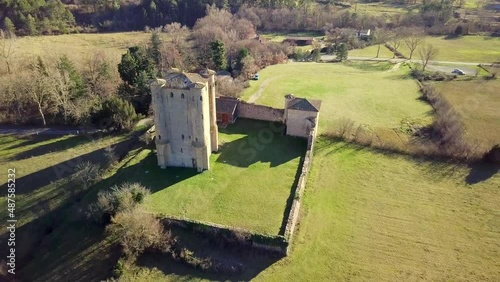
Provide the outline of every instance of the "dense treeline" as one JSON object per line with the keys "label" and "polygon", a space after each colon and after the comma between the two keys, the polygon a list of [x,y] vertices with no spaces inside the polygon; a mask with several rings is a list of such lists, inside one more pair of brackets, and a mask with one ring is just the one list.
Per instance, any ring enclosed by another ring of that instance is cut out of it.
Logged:
{"label": "dense treeline", "polygon": [[72,13],[68,10],[66,6],[58,0],[0,0],[0,19],[3,24],[3,28],[7,31],[25,35],[34,35],[50,33],[66,33],[71,31],[75,25],[75,21]]}
{"label": "dense treeline", "polygon": [[196,71],[206,67],[220,71],[231,72],[235,79],[228,75],[217,81],[220,93],[224,95],[235,95],[243,89],[246,80],[261,68],[285,61],[292,50],[287,46],[262,40],[257,37],[255,28],[250,21],[233,15],[227,10],[209,7],[207,16],[198,20],[192,29],[177,23],[168,24],[161,28],[151,30],[151,39],[145,46],[132,46],[123,54],[119,65],[111,65],[106,57],[98,53],[87,61],[75,63],[67,55],[57,54],[49,58],[21,58],[15,56],[16,37],[12,33],[0,31],[0,61],[6,64],[0,64],[0,122],[12,124],[64,125],[95,126],[119,130],[130,128],[137,117],[135,113],[146,115],[150,113],[151,96],[149,86],[151,79],[163,75],[173,67],[186,71]]}
{"label": "dense treeline", "polygon": [[[322,30],[327,24],[339,28],[392,28],[398,26],[419,26],[432,29],[434,33],[451,20],[453,21],[453,0],[432,0],[417,4],[411,1],[397,2],[408,7],[409,12],[405,14],[383,15],[360,14],[346,8],[349,4],[341,5],[337,2],[305,0],[298,1],[282,0],[142,0],[133,1],[113,0],[63,0],[64,4],[59,0],[0,0],[0,25],[3,29],[23,35],[62,33],[77,31],[85,32],[143,30],[148,27],[153,28],[176,22],[184,26],[194,27],[197,20],[207,15],[207,6],[223,9],[251,21],[255,28],[261,31],[271,31]],[[469,25],[483,26],[470,21]]]}

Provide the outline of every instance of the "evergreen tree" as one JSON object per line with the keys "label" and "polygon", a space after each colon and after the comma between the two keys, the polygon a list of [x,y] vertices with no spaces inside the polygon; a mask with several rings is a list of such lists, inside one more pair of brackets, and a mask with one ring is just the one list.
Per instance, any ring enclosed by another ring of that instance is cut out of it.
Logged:
{"label": "evergreen tree", "polygon": [[217,40],[210,43],[212,58],[213,63],[216,70],[225,70],[227,67],[226,54],[224,44],[221,40]]}
{"label": "evergreen tree", "polygon": [[4,27],[7,32],[8,32],[9,36],[9,37],[16,34],[15,33],[16,29],[14,24],[10,18],[8,17],[7,16],[4,20]]}
{"label": "evergreen tree", "polygon": [[33,16],[29,15],[28,14],[26,21],[26,30],[29,36],[30,35],[37,35],[38,31],[37,32],[36,22],[35,18]]}
{"label": "evergreen tree", "polygon": [[155,30],[155,31],[152,32],[150,41],[150,45],[148,49],[148,55],[151,60],[156,64],[156,68],[160,71],[162,70],[161,63],[161,41],[159,32]]}
{"label": "evergreen tree", "polygon": [[65,55],[64,55],[59,58],[59,61],[57,67],[61,74],[67,73],[71,83],[70,91],[71,97],[81,97],[85,95],[86,89],[85,83],[83,77],[77,69],[73,62]]}
{"label": "evergreen tree", "polygon": [[342,61],[347,59],[348,57],[348,48],[346,44],[344,43],[340,43],[337,47],[336,53],[336,57],[337,59]]}
{"label": "evergreen tree", "polygon": [[241,49],[240,49],[237,57],[236,66],[235,65],[236,70],[241,71],[243,67],[243,62],[246,57],[249,56],[249,51],[247,48],[243,48]]}
{"label": "evergreen tree", "polygon": [[135,107],[137,112],[146,114],[148,110],[151,99],[151,93],[148,85],[148,81],[156,76],[157,72],[154,61],[150,59],[146,51],[140,47],[130,47],[126,54],[122,55],[122,59],[118,66],[118,70],[121,78],[125,83],[119,87],[119,94],[131,100]]}

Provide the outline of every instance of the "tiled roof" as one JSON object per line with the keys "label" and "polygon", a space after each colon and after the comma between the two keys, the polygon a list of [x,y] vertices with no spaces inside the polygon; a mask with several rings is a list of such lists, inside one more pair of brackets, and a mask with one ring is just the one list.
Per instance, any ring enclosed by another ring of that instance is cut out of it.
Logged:
{"label": "tiled roof", "polygon": [[184,73],[185,76],[194,83],[199,82],[200,82],[204,83],[208,81],[208,79],[204,77],[199,74],[195,73]]}
{"label": "tiled roof", "polygon": [[320,100],[312,100],[300,98],[296,98],[290,102],[288,106],[288,109],[298,110],[305,111],[320,112],[321,102]]}
{"label": "tiled roof", "polygon": [[237,106],[238,102],[238,100],[234,98],[229,98],[217,97],[216,100],[216,112],[225,113],[229,113],[233,114]]}

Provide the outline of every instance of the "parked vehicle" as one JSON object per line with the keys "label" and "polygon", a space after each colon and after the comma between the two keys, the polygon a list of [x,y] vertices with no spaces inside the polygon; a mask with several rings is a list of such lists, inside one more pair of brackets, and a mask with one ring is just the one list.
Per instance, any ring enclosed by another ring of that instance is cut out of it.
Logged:
{"label": "parked vehicle", "polygon": [[458,69],[454,69],[452,72],[452,73],[461,75],[465,75],[465,72],[463,70],[456,68]]}
{"label": "parked vehicle", "polygon": [[259,80],[259,75],[257,72],[252,78],[252,80]]}

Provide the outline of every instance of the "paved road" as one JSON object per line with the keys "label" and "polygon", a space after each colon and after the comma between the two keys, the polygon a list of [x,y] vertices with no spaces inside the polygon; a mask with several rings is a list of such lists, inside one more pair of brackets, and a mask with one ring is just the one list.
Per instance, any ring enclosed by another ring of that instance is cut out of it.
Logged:
{"label": "paved road", "polygon": [[[457,68],[462,70],[468,75],[476,75],[476,69],[472,68],[480,64],[483,65],[491,65],[491,63],[467,62],[461,62],[439,61],[431,61],[428,66],[429,70],[437,71],[452,74],[452,71]],[[364,57],[348,57],[348,60],[359,61],[389,61],[394,63],[411,62],[420,64],[421,60],[411,59],[413,60],[401,59],[384,58]],[[321,59],[325,61],[333,60],[336,57],[332,55],[322,55]]]}
{"label": "paved road", "polygon": [[[349,55],[348,60],[371,61],[389,61],[397,63],[402,62],[408,62],[419,63],[422,61],[418,59],[411,59],[413,60],[394,58],[396,59],[390,58],[384,58],[378,57],[380,58],[370,57],[364,57],[350,56]],[[470,62],[461,62],[453,61],[455,62],[447,61],[431,61],[432,64],[439,64],[463,66],[476,66],[480,64],[485,65],[491,65],[491,61],[490,63]],[[335,55],[322,55],[321,58],[322,60],[327,61],[335,59]]]}
{"label": "paved road", "polygon": [[0,134],[11,135],[70,135],[78,135],[91,134],[96,133],[102,131],[98,129],[91,129],[87,130],[83,129],[69,129],[53,128],[47,127],[43,128],[39,128],[31,127],[33,128],[24,127],[4,126],[0,126]]}

